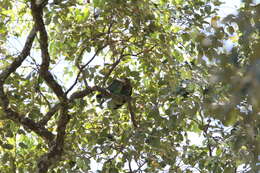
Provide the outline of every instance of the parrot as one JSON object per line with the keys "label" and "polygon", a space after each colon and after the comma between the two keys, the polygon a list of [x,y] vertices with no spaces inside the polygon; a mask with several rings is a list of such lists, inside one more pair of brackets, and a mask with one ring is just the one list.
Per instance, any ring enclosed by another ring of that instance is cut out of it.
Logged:
{"label": "parrot", "polygon": [[[120,95],[128,96],[130,97],[132,93],[132,88],[131,84],[130,79],[126,78],[124,78],[120,80],[118,79],[114,79],[111,83],[106,89],[111,93],[113,94]],[[108,106],[114,109],[118,109],[119,108],[126,103],[127,100],[123,99],[116,100],[110,99],[109,103],[108,101]],[[109,97],[105,96],[102,94],[98,94],[96,97],[98,101],[99,101],[101,106],[105,101],[109,99]]]}

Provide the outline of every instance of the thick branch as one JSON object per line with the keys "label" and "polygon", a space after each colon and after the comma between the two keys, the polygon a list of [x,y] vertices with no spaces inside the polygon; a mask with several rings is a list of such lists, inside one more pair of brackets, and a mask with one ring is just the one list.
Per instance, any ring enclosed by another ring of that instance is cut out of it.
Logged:
{"label": "thick branch", "polygon": [[[54,114],[61,108],[61,105],[62,104],[58,103],[53,107],[51,108],[47,114],[46,113],[44,117],[42,117],[42,118],[39,122],[39,123],[41,126],[45,126]],[[77,99],[82,98],[88,95],[94,91],[95,91],[94,88],[89,87],[81,91],[74,92],[71,96],[69,100],[69,103],[73,102],[74,99]],[[105,89],[99,89],[101,90],[105,92],[106,92]]]}
{"label": "thick branch", "polygon": [[40,126],[32,120],[28,118],[25,117],[25,115],[20,115],[16,112],[15,112],[9,108],[9,109],[4,110],[7,117],[12,120],[21,124],[26,128],[30,129],[31,130],[43,138],[49,143],[54,139],[54,135],[45,128]]}
{"label": "thick branch", "polygon": [[26,128],[30,129],[31,130],[49,142],[50,142],[54,139],[54,135],[46,129],[40,126],[32,120],[28,118],[25,117],[25,115],[20,115],[16,112],[9,108],[9,100],[6,94],[5,95],[3,84],[4,86],[4,81],[8,78],[11,73],[15,72],[18,67],[21,66],[22,63],[30,53],[31,48],[35,37],[36,35],[36,27],[34,27],[29,34],[26,41],[22,51],[19,55],[0,75],[0,95],[1,105],[5,114],[7,118],[12,120],[21,124]]}
{"label": "thick branch", "polygon": [[23,49],[19,55],[0,75],[0,85],[3,85],[4,81],[8,78],[10,74],[14,72],[22,63],[30,53],[31,48],[35,37],[36,35],[36,27],[32,27],[34,28],[32,29],[27,37],[25,44],[23,48]]}
{"label": "thick branch", "polygon": [[110,97],[117,100],[121,100],[122,99],[127,101],[131,100],[131,97],[126,96],[122,95],[119,95],[111,93],[110,91],[104,88],[97,86],[93,86],[95,87],[89,87],[81,91],[74,92],[71,96],[70,99],[70,101],[73,101],[75,99],[82,98],[86,96],[95,91],[99,91],[102,95],[106,97]]}
{"label": "thick branch", "polygon": [[[57,133],[55,141],[50,149],[48,153],[44,154],[40,159],[37,166],[38,166],[38,173],[46,173],[51,165],[52,165],[57,161],[59,161],[61,156],[63,152],[64,143],[66,132],[65,133],[66,127],[70,119],[70,117],[68,113],[68,100],[65,93],[63,92],[62,88],[54,79],[52,75],[49,71],[50,57],[48,50],[48,37],[42,16],[43,12],[43,6],[41,5],[36,4],[36,0],[32,0],[31,7],[32,13],[35,23],[36,26],[39,31],[40,35],[40,44],[42,61],[40,69],[40,74],[46,82],[47,84],[53,91],[56,95],[60,101],[60,113],[58,122],[57,127]],[[47,120],[48,122],[48,118],[52,116],[53,115],[47,116]],[[44,123],[46,123],[46,120],[44,120]]]}
{"label": "thick branch", "polygon": [[75,99],[82,98],[88,95],[94,91],[94,89],[90,87],[87,88],[81,91],[77,91],[73,93],[70,97],[70,100],[73,101]]}
{"label": "thick branch", "polygon": [[45,128],[40,126],[32,120],[28,118],[25,117],[25,115],[21,115],[18,113],[9,108],[9,102],[8,98],[5,94],[3,88],[3,86],[0,86],[0,99],[2,103],[3,107],[3,112],[4,110],[5,115],[7,118],[12,120],[21,124],[26,128],[30,129],[31,130],[43,138],[49,143],[54,139],[54,135],[46,129]]}
{"label": "thick branch", "polygon": [[[55,113],[61,108],[61,104],[59,103],[56,104],[56,105],[49,110],[50,111],[46,113],[39,122],[39,123],[41,126],[45,126]],[[90,88],[85,89],[81,91],[74,92],[71,96],[69,100],[69,103],[73,102],[74,99],[82,98],[88,95],[94,91],[94,89],[89,87]],[[103,90],[105,90],[104,88]]]}
{"label": "thick branch", "polygon": [[2,103],[3,107],[3,112],[4,110],[5,115],[7,118],[12,120],[21,124],[26,128],[30,129],[31,130],[37,134],[45,139],[49,143],[54,139],[54,135],[46,129],[45,128],[40,126],[32,120],[28,118],[25,117],[25,115],[21,115],[18,113],[9,108],[9,102],[8,98],[5,94],[3,88],[3,86],[0,86],[0,99]]}
{"label": "thick branch", "polygon": [[40,5],[38,6],[35,1],[36,0],[33,0],[31,4],[31,7],[33,18],[35,22],[36,27],[40,34],[40,45],[42,61],[40,69],[40,74],[46,82],[47,84],[54,92],[59,99],[60,100],[64,100],[66,97],[64,92],[63,91],[61,86],[55,81],[53,76],[52,75],[49,71],[50,57],[48,50],[48,37],[47,32],[45,28],[44,22],[42,16],[43,11],[43,7]]}
{"label": "thick branch", "polygon": [[58,123],[56,140],[55,141],[54,145],[50,148],[49,152],[43,155],[40,159],[37,166],[38,166],[38,173],[46,173],[51,165],[60,160],[62,154],[64,149],[64,141],[66,133],[66,127],[70,119],[70,117],[68,113],[68,103],[64,103],[59,106],[61,107],[60,116]]}
{"label": "thick branch", "polygon": [[54,114],[58,111],[60,107],[60,103],[57,104],[49,110],[50,111],[46,113],[39,122],[39,125],[44,126],[45,126]]}

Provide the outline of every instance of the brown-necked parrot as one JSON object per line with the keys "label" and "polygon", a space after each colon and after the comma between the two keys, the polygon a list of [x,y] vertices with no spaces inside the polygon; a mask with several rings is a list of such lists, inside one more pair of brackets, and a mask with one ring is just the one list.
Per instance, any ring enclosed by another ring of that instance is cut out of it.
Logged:
{"label": "brown-necked parrot", "polygon": [[[111,84],[107,87],[107,90],[113,94],[119,95],[130,96],[131,96],[132,92],[132,88],[130,80],[131,79],[125,78],[120,80],[118,79],[114,79]],[[112,99],[112,100],[108,102],[108,106],[114,109],[117,109],[120,108],[124,103],[125,105],[126,101],[125,99],[121,99],[115,100]],[[102,95],[103,94],[98,94],[96,97],[98,101],[99,101],[101,106],[106,100],[110,99],[110,97]]]}

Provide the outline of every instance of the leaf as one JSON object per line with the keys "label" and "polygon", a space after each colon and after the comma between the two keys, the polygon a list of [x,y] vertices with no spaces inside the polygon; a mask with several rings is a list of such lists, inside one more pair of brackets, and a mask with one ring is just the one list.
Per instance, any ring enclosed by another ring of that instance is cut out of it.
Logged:
{"label": "leaf", "polygon": [[94,6],[95,7],[97,7],[102,8],[105,4],[105,0],[93,0]]}
{"label": "leaf", "polygon": [[219,24],[218,24],[220,17],[219,16],[215,16],[211,18],[211,26],[214,28],[218,28]]}
{"label": "leaf", "polygon": [[1,162],[4,164],[6,164],[7,163],[11,156],[8,152],[5,152],[1,158]]}
{"label": "leaf", "polygon": [[28,146],[22,142],[21,142],[18,144],[21,148],[26,149],[28,148]]}
{"label": "leaf", "polygon": [[141,72],[135,71],[131,71],[130,74],[130,76],[135,77],[139,77],[140,73]]}
{"label": "leaf", "polygon": [[116,168],[110,168],[109,171],[109,173],[119,173],[119,170]]}
{"label": "leaf", "polygon": [[10,130],[7,131],[5,136],[8,137],[12,138],[13,136],[14,138],[14,135],[12,131]]}
{"label": "leaf", "polygon": [[9,150],[11,150],[15,147],[13,145],[9,144],[2,144],[1,146],[6,149]]}
{"label": "leaf", "polygon": [[230,112],[225,115],[223,122],[224,125],[226,126],[233,125],[236,121],[237,123],[238,117],[238,112],[234,109],[233,108]]}

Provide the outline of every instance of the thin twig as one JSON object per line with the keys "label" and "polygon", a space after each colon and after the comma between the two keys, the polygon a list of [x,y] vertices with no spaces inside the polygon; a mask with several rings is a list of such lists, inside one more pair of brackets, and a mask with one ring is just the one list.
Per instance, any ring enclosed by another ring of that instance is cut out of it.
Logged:
{"label": "thin twig", "polygon": [[121,61],[124,57],[123,53],[124,51],[127,47],[128,46],[124,46],[121,51],[119,59],[114,63],[109,71],[104,78],[103,84],[105,84],[106,81],[110,75],[116,67]]}
{"label": "thin twig", "polygon": [[[97,50],[90,60],[84,65],[80,67],[80,65],[79,64],[75,65],[78,67],[79,71],[79,73],[78,73],[76,78],[74,82],[69,89],[65,92],[66,94],[66,95],[74,88],[78,81],[80,76],[84,69],[86,67],[93,61],[100,51],[104,49],[108,44],[105,44],[105,45],[97,49]],[[113,25],[113,21],[112,21],[109,26],[108,31],[105,33],[107,34],[106,41],[108,41],[109,37],[110,32],[111,34],[111,29]],[[85,50],[86,50],[86,46],[85,48],[83,48],[79,55],[79,58],[78,59],[82,57]],[[85,83],[86,85],[86,80]]]}
{"label": "thin twig", "polygon": [[128,165],[130,173],[133,173],[131,165],[131,159],[128,160]]}
{"label": "thin twig", "polygon": [[83,69],[91,63],[102,49],[103,49],[108,45],[105,45],[103,46],[97,50],[90,60],[84,65],[81,67],[80,66],[79,73],[78,72],[77,76],[74,82],[71,86],[65,93],[66,95],[74,88],[77,83],[81,73],[82,73]]}
{"label": "thin twig", "polygon": [[128,109],[130,113],[131,120],[133,124],[133,125],[136,129],[138,126],[136,121],[135,114],[133,110],[132,103],[131,105],[131,101],[132,100],[128,101]]}

